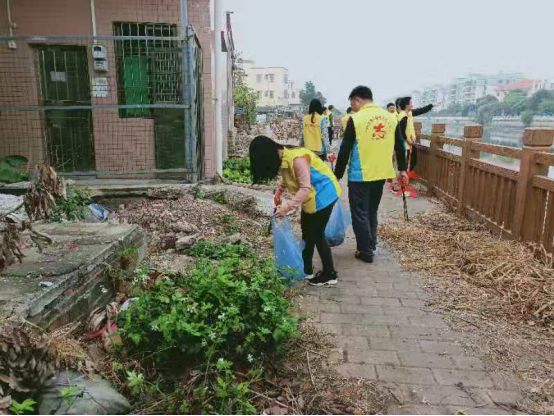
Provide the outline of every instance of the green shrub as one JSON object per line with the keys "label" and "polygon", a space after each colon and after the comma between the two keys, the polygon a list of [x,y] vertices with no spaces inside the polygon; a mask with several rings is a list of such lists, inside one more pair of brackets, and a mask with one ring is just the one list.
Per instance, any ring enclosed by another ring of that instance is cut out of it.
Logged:
{"label": "green shrub", "polygon": [[150,352],[159,363],[170,364],[173,369],[178,361],[187,367],[221,358],[248,365],[261,361],[267,353],[277,350],[283,342],[297,334],[297,321],[289,314],[290,302],[284,295],[286,288],[285,282],[279,277],[272,261],[263,261],[253,257],[248,259],[226,258],[217,265],[203,259],[188,276],[178,275],[158,281],[154,289],[141,295],[128,309],[120,314],[118,321],[123,336],[127,341],[127,348],[135,352]]}
{"label": "green shrub", "polygon": [[28,180],[29,178],[28,173],[24,170],[27,163],[28,163],[28,159],[22,156],[15,155],[12,155],[0,158],[0,182],[7,183],[14,183]]}
{"label": "green shrub", "polygon": [[224,161],[223,168],[223,178],[233,182],[244,183],[248,184],[252,183],[250,170],[250,161],[248,157],[241,158],[234,158],[228,159]]}
{"label": "green shrub", "polygon": [[89,214],[90,211],[87,206],[92,202],[91,198],[91,194],[89,190],[82,188],[68,188],[66,198],[60,197],[56,197],[56,204],[49,218],[50,221],[61,222],[65,220],[70,221],[76,221],[85,219]]}
{"label": "green shrub", "polygon": [[242,244],[218,244],[207,240],[197,242],[189,251],[188,254],[194,257],[213,260],[220,260],[228,258],[251,258],[255,255],[253,251],[249,246]]}

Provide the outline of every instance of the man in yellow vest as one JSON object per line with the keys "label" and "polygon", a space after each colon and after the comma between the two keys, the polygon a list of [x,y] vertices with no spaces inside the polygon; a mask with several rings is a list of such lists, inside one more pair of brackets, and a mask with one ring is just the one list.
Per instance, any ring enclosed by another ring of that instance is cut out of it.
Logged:
{"label": "man in yellow vest", "polygon": [[346,111],[346,113],[341,119],[341,123],[342,131],[343,135],[346,129],[347,123],[351,116],[352,108],[350,107],[348,107]]}
{"label": "man in yellow vest", "polygon": [[406,164],[404,148],[401,142],[395,139],[395,131],[397,123],[396,116],[373,103],[373,93],[367,86],[359,86],[353,89],[349,97],[352,109],[355,112],[348,121],[339,153],[335,170],[335,174],[338,179],[342,178],[348,164],[348,180],[349,198],[353,228],[356,238],[357,245],[356,258],[369,263],[373,262],[373,257],[377,242],[377,214],[383,191],[385,180],[397,176],[393,163],[393,153],[396,153],[398,168],[401,176],[406,177]]}

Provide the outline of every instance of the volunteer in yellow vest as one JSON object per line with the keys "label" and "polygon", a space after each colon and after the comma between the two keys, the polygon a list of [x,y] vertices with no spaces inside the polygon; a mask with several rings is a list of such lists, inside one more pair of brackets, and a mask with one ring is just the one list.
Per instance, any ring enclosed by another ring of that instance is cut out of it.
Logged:
{"label": "volunteer in yellow vest", "polygon": [[[281,217],[294,212],[301,207],[301,219],[302,237],[305,242],[305,246],[303,250],[304,270],[310,284],[320,286],[337,284],[337,274],[334,267],[331,251],[324,234],[334,205],[338,200],[341,194],[341,188],[331,169],[314,153],[308,149],[296,147],[286,147],[264,136],[257,136],[251,143],[249,148],[250,166],[253,182],[258,183],[274,179],[281,173],[281,178],[275,196],[276,215]],[[314,250],[316,246],[322,262],[322,270],[314,276],[312,259]],[[293,198],[285,202],[282,201],[282,194],[285,189]]]}
{"label": "volunteer in yellow vest", "polygon": [[396,153],[398,168],[402,176],[406,176],[405,153],[401,142],[395,139],[395,132],[397,121],[395,116],[373,103],[372,91],[367,86],[359,86],[353,89],[349,97],[352,109],[355,112],[348,121],[336,164],[335,175],[340,180],[343,176],[348,164],[348,176],[349,198],[352,220],[352,224],[357,244],[356,258],[369,263],[373,262],[373,258],[377,242],[377,214],[383,191],[385,180],[397,176],[393,163],[393,152]]}
{"label": "volunteer in yellow vest", "polygon": [[410,97],[403,97],[397,100],[397,106],[398,112],[397,116],[398,124],[396,134],[403,143],[407,154],[407,160],[409,161],[408,172],[412,179],[416,179],[415,172],[414,170],[417,163],[417,154],[416,149],[413,145],[416,139],[416,134],[414,124],[414,117],[420,115],[424,114],[432,110],[434,104],[430,104],[424,107],[413,109],[412,98]]}
{"label": "volunteer in yellow vest", "polygon": [[351,116],[352,108],[350,107],[348,107],[346,111],[346,113],[341,119],[341,124],[342,132],[344,135],[344,131],[345,133],[347,123]]}
{"label": "volunteer in yellow vest", "polygon": [[334,111],[334,107],[333,105],[329,105],[327,112],[327,117],[328,121],[327,126],[328,124],[328,128],[329,142],[331,146],[334,136],[334,114],[333,109]]}
{"label": "volunteer in yellow vest", "polygon": [[321,103],[318,99],[314,99],[310,102],[309,109],[309,114],[305,115],[303,119],[303,131],[300,146],[308,149],[315,153],[323,160],[325,160],[330,151],[330,146],[328,136],[327,119],[323,114],[323,107]]}

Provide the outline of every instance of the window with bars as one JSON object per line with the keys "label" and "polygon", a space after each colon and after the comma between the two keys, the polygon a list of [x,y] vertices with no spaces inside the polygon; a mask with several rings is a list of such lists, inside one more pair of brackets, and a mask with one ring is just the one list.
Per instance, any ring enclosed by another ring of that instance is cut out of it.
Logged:
{"label": "window with bars", "polygon": [[115,36],[137,36],[154,37],[154,39],[122,39],[114,41],[115,56],[118,80],[118,93],[119,103],[123,105],[140,105],[136,108],[120,109],[120,115],[124,117],[152,117],[152,110],[146,105],[153,104],[172,104],[182,103],[181,80],[181,74],[182,68],[181,61],[183,49],[180,41],[166,38],[177,37],[177,26],[173,24],[157,23],[113,22],[113,31]]}

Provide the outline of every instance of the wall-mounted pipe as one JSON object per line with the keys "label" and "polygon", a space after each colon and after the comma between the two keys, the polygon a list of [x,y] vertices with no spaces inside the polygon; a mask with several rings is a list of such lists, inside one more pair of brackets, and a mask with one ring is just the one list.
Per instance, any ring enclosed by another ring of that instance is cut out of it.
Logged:
{"label": "wall-mounted pipe", "polygon": [[[95,6],[95,2],[94,0],[90,0],[90,12],[91,16],[92,32],[93,37],[96,37],[97,35],[96,17]],[[94,39],[94,42],[96,42],[96,39]]]}
{"label": "wall-mounted pipe", "polygon": [[14,30],[13,32],[14,27],[12,19],[11,11],[11,7],[10,0],[6,0],[7,14],[8,23],[9,37],[14,36]]}

